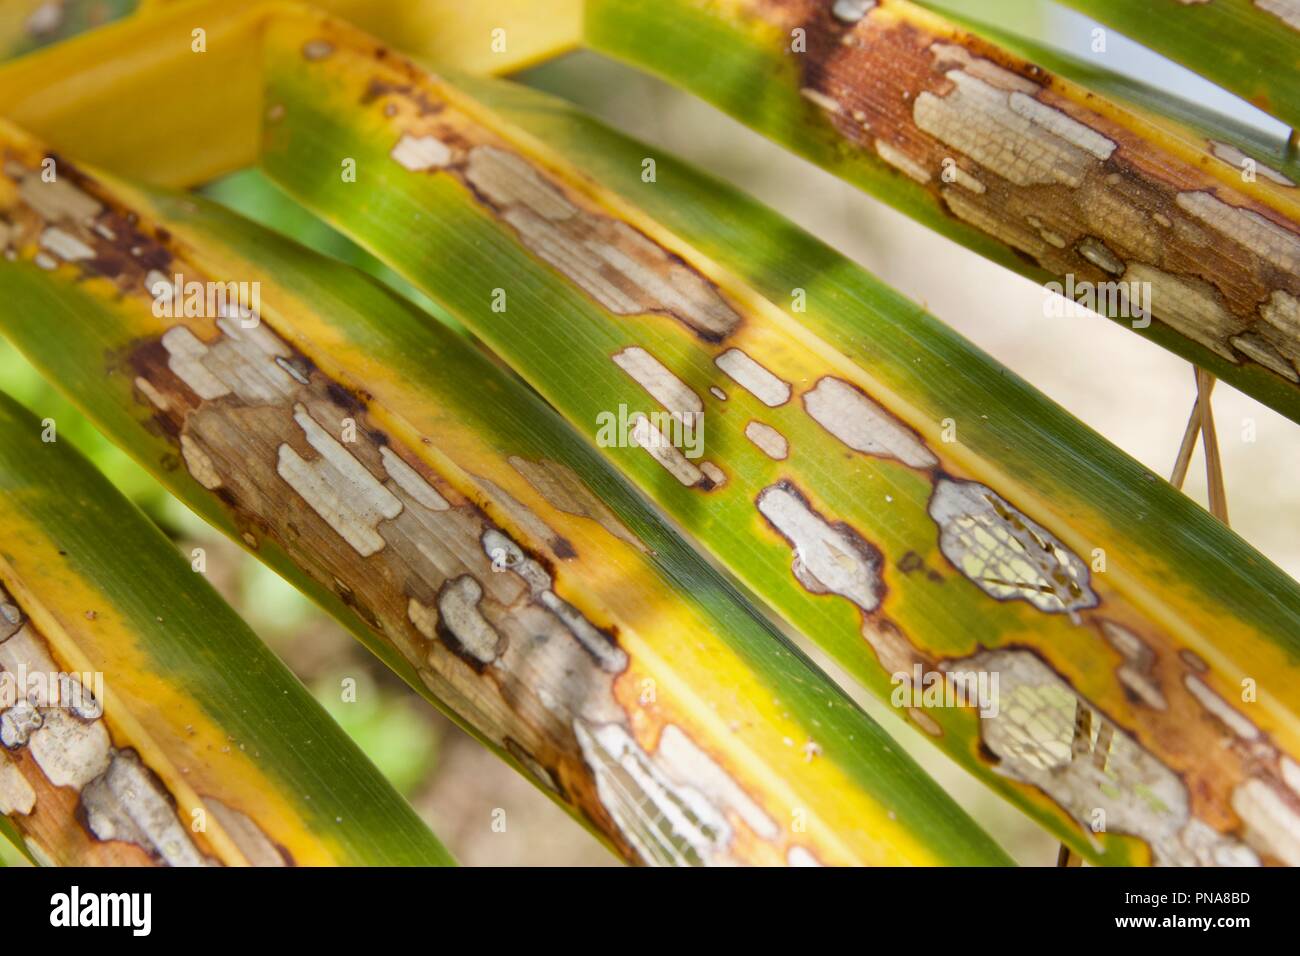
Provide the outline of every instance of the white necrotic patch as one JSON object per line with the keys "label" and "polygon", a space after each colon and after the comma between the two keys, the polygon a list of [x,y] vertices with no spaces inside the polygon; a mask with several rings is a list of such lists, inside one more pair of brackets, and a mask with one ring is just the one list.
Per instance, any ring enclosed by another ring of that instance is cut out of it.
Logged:
{"label": "white necrotic patch", "polygon": [[443,585],[438,597],[438,610],[441,623],[455,638],[466,652],[481,662],[489,663],[501,653],[501,636],[482,615],[479,609],[479,603],[483,596],[482,587],[476,579],[468,575],[463,575]]}
{"label": "white necrotic patch", "polygon": [[27,701],[21,700],[0,714],[0,744],[7,748],[12,749],[27,745],[33,733],[40,729],[43,724],[43,718],[39,709]]}
{"label": "white necrotic patch", "polygon": [[1179,193],[1175,202],[1184,210],[1218,232],[1240,244],[1286,273],[1292,275],[1300,273],[1300,236],[1271,221],[1253,210],[1232,206],[1205,191]]}
{"label": "white necrotic patch", "polygon": [[1253,777],[1234,788],[1231,799],[1232,806],[1245,824],[1247,842],[1277,858],[1288,866],[1300,866],[1300,814],[1297,800],[1269,782]]}
{"label": "white necrotic patch", "polygon": [[222,480],[210,456],[187,434],[182,434],[180,440],[182,455],[187,468],[192,476],[206,489],[211,490],[221,487]]}
{"label": "white necrotic patch", "polygon": [[631,346],[613,355],[613,361],[639,384],[666,409],[678,415],[702,413],[704,404],[698,394],[647,351],[637,346]]}
{"label": "white necrotic patch", "polygon": [[1079,243],[1078,250],[1083,257],[1104,271],[1114,275],[1121,275],[1126,269],[1125,263],[1108,248],[1105,243],[1094,237],[1086,237]]}
{"label": "white necrotic patch", "polygon": [[728,334],[740,319],[715,288],[701,275],[623,221],[581,209],[535,166],[515,154],[488,145],[471,149],[464,173],[465,179],[508,225],[515,229],[526,246],[608,310],[621,316],[660,312],[672,316],[713,341]]}
{"label": "white necrotic patch", "polygon": [[930,45],[929,50],[935,61],[935,66],[941,70],[951,67],[957,67],[991,85],[1010,92],[1020,92],[1032,96],[1041,89],[1038,85],[986,59],[973,56],[965,47],[936,41]]}
{"label": "white necrotic patch", "polygon": [[56,227],[47,227],[40,236],[40,246],[65,261],[73,262],[95,258],[94,249],[76,237]]}
{"label": "white necrotic patch", "polygon": [[404,133],[390,151],[390,157],[400,165],[411,171],[422,171],[443,168],[450,164],[452,157],[451,149],[441,141],[430,135],[416,136]]}
{"label": "white necrotic patch", "polygon": [[1153,675],[1156,655],[1146,642],[1127,628],[1108,620],[1101,620],[1100,625],[1104,637],[1124,658],[1124,662],[1118,667],[1116,674],[1121,684],[1146,705],[1158,710],[1168,709],[1166,699]]}
{"label": "white necrotic patch", "polygon": [[381,520],[396,518],[403,508],[401,502],[311,416],[302,404],[295,406],[294,419],[300,426],[308,442],[320,457],[310,462],[305,460],[287,443],[279,446],[277,472],[361,556],[373,555],[384,547],[385,541],[376,529]]}
{"label": "white necrotic patch", "polygon": [[115,751],[106,771],[83,789],[81,796],[81,807],[90,830],[101,840],[120,840],[136,844],[171,866],[203,866],[209,863],[191,840],[184,824],[178,819],[172,798],[132,750]]}
{"label": "white necrotic patch", "polygon": [[668,724],[662,731],[655,754],[656,761],[670,777],[680,782],[690,781],[689,785],[700,792],[714,804],[735,813],[756,835],[765,840],[774,840],[780,836],[780,829],[773,820],[717,762],[676,725]]}
{"label": "white necrotic patch", "polygon": [[1220,721],[1235,735],[1244,740],[1251,741],[1259,739],[1260,731],[1254,724],[1232,707],[1200,678],[1193,675],[1186,675],[1184,681],[1186,687],[1206,711]]}
{"label": "white necrotic patch", "polygon": [[1292,358],[1300,359],[1300,335],[1300,300],[1286,292],[1278,290],[1273,292],[1268,299],[1260,308],[1260,313],[1265,322],[1277,333],[1276,339],[1282,344],[1291,343]]}
{"label": "white necrotic patch", "polygon": [[1251,360],[1295,382],[1300,382],[1300,375],[1295,367],[1278,348],[1268,341],[1255,333],[1251,332],[1231,337],[1229,343]]}
{"label": "white necrotic patch", "polygon": [[715,359],[715,363],[723,372],[769,407],[776,407],[789,400],[791,393],[790,385],[753,359],[741,349],[733,348],[722,353]]}
{"label": "white necrotic patch", "polygon": [[24,29],[33,36],[42,37],[53,35],[63,23],[65,14],[63,3],[58,0],[47,0],[34,9],[24,22]]}
{"label": "white necrotic patch", "polygon": [[832,9],[832,13],[835,18],[845,23],[856,23],[863,19],[869,11],[876,6],[876,0],[835,0]]}
{"label": "white necrotic patch", "polygon": [[1212,151],[1216,157],[1230,164],[1239,170],[1245,168],[1247,161],[1253,162],[1259,174],[1279,185],[1292,187],[1296,184],[1276,170],[1249,157],[1233,145],[1217,141],[1211,141]]}
{"label": "white necrotic patch", "polygon": [[794,845],[789,848],[786,855],[786,862],[788,866],[795,867],[819,867],[823,865],[812,853],[802,846]]}
{"label": "white necrotic patch", "polygon": [[[44,641],[19,614],[19,626],[0,643],[0,668],[12,674],[57,674],[61,671],[50,654]],[[21,701],[42,709],[53,703],[50,696],[52,688],[48,682],[38,682]],[[6,627],[12,627],[12,623],[6,618]],[[8,606],[17,610],[15,605]]]}
{"label": "white necrotic patch", "polygon": [[56,786],[70,787],[79,790],[106,770],[110,761],[111,742],[102,721],[81,721],[66,710],[52,707],[44,709],[42,727],[31,735],[29,746],[33,758],[48,780]]}
{"label": "white necrotic patch", "polygon": [[952,174],[952,181],[957,185],[967,190],[976,194],[982,194],[986,192],[986,188],[983,182],[978,179],[961,167],[957,165],[951,166]]}
{"label": "white necrotic patch", "polygon": [[840,104],[832,97],[812,87],[805,87],[800,90],[801,95],[810,102],[827,112],[835,114],[840,112]]}
{"label": "white necrotic patch", "polygon": [[689,487],[698,484],[703,476],[699,468],[686,458],[679,449],[673,446],[668,438],[643,414],[637,413],[633,419],[632,439],[637,446],[642,448],[682,484]]}
{"label": "white necrotic patch", "polygon": [[887,163],[919,183],[925,184],[929,182],[931,178],[930,171],[920,162],[904,151],[885,140],[877,138],[874,144],[878,155]]}
{"label": "white necrotic patch", "polygon": [[386,471],[398,487],[423,507],[433,511],[447,511],[450,506],[446,499],[439,493],[413,468],[387,446],[383,446],[380,451],[381,459]]}
{"label": "white necrotic patch", "polygon": [[1247,324],[1227,311],[1216,288],[1201,280],[1192,278],[1184,279],[1140,262],[1128,265],[1123,277],[1125,284],[1146,284],[1150,291],[1151,308],[1164,323],[1226,358],[1237,361],[1228,343],[1229,339],[1243,330]]}
{"label": "white necrotic patch", "polygon": [[727,479],[725,472],[711,461],[704,461],[700,463],[699,468],[705,477],[716,487],[724,485]]}
{"label": "white necrotic patch", "polygon": [[767,456],[775,460],[783,460],[788,456],[789,446],[787,439],[776,429],[764,423],[756,421],[751,421],[746,425],[745,432],[746,437]]}
{"label": "white necrotic patch", "polygon": [[[1039,788],[1083,826],[1090,826],[1094,810],[1104,810],[1108,832],[1136,835],[1149,845],[1156,863],[1166,865],[1249,865],[1259,862],[1254,853],[1236,839],[1220,834],[1192,816],[1187,788],[1178,775],[1093,708],[1031,651],[998,649],[946,664],[949,669],[992,673],[999,676],[997,716],[980,717],[981,740],[999,760],[998,772]],[[1088,734],[1080,740],[1079,708],[1087,711]]]}
{"label": "white necrotic patch", "polygon": [[803,396],[804,406],[809,415],[834,436],[852,449],[874,456],[893,458],[913,468],[929,468],[938,465],[938,460],[913,431],[851,384],[836,378],[824,377]]}
{"label": "white necrotic patch", "polygon": [[787,483],[783,482],[765,488],[757,498],[757,509],[790,544],[794,552],[792,571],[803,586],[814,593],[832,593],[847,598],[865,611],[872,611],[879,605],[883,589],[881,578],[881,557],[877,550],[846,525],[830,523],[809,506],[806,499]]}
{"label": "white necrotic patch", "polygon": [[34,809],[36,798],[35,792],[15,763],[0,749],[0,815],[20,814],[27,815]]}
{"label": "white necrotic patch", "polygon": [[1116,147],[1115,143],[1088,126],[1075,120],[1059,110],[1044,104],[1033,96],[1015,92],[1010,95],[1009,102],[1011,110],[1103,161],[1108,159]]}
{"label": "white necrotic patch", "polygon": [[534,602],[549,611],[592,657],[601,669],[609,673],[621,673],[628,665],[627,655],[603,632],[592,624],[579,610],[557,595],[554,590],[554,581],[549,572],[539,563],[528,555],[510,538],[496,529],[488,529],[482,536],[483,553],[495,561],[499,558],[504,561],[504,566],[520,576],[528,586]]}
{"label": "white necrotic patch", "polygon": [[1070,613],[1096,606],[1099,600],[1090,587],[1088,566],[1051,533],[1009,505],[1003,498],[981,483],[939,479],[927,510],[940,529],[940,548],[945,556],[965,577],[989,595],[1000,600],[1020,599],[1047,613]]}
{"label": "white necrotic patch", "polygon": [[213,797],[204,797],[203,802],[226,833],[251,865],[259,867],[286,867],[286,860],[274,844],[251,817]]}
{"label": "white necrotic patch", "polygon": [[270,404],[289,399],[296,387],[296,382],[275,360],[292,354],[286,344],[261,323],[246,329],[240,321],[223,316],[215,321],[223,336],[211,346],[209,353],[203,360],[206,367],[220,379],[246,404]]}
{"label": "white necrotic patch", "polygon": [[79,224],[89,223],[103,211],[102,204],[63,177],[46,182],[38,171],[27,170],[20,166],[7,166],[6,171],[20,178],[19,193],[24,202],[48,223],[67,221]]}
{"label": "white necrotic patch", "polygon": [[465,174],[467,181],[497,207],[519,206],[529,210],[545,220],[554,221],[571,218],[579,212],[578,208],[573,204],[531,164],[514,153],[491,146],[478,146],[470,152]]}
{"label": "white necrotic patch", "polygon": [[1094,130],[1025,93],[1003,89],[965,70],[950,70],[946,75],[955,87],[946,97],[923,91],[914,101],[913,120],[919,128],[967,155],[986,168],[1018,185],[1062,183],[1077,189],[1089,168],[1112,153],[1116,144]]}
{"label": "white necrotic patch", "polygon": [[204,365],[203,360],[210,350],[186,327],[178,326],[170,329],[163,335],[161,340],[169,355],[168,368],[203,400],[214,400],[230,393],[230,389]]}
{"label": "white necrotic patch", "polygon": [[773,821],[716,762],[671,724],[661,735],[660,748],[654,755],[648,754],[622,724],[594,724],[578,719],[573,727],[585,761],[596,779],[597,796],[625,838],[645,863],[656,865],[725,864],[735,862],[729,851],[735,830],[729,812],[768,839],[779,834]]}
{"label": "white necrotic patch", "polygon": [[157,389],[146,379],[142,377],[138,377],[134,380],[134,384],[147,399],[152,404],[159,409],[165,411],[170,408],[170,403],[166,396]]}
{"label": "white necrotic patch", "polygon": [[222,334],[212,345],[205,344],[183,325],[168,329],[161,340],[169,355],[168,367],[202,399],[213,400],[232,393],[248,404],[270,404],[290,398],[296,386],[295,380],[273,360],[290,355],[289,347],[264,325],[244,328],[240,322],[223,317],[215,321]]}
{"label": "white necrotic patch", "polygon": [[4,643],[21,628],[24,623],[25,619],[19,607],[13,603],[7,591],[0,584],[0,644]]}
{"label": "white necrotic patch", "polygon": [[1280,770],[1283,781],[1296,795],[1300,797],[1300,763],[1285,755],[1280,758]]}
{"label": "white necrotic patch", "polygon": [[1034,216],[1027,216],[1026,220],[1033,229],[1037,230],[1039,236],[1051,245],[1057,248],[1065,248],[1066,244],[1066,240],[1059,234],[1048,228],[1045,225],[1041,220]]}
{"label": "white necrotic patch", "polygon": [[1260,9],[1280,19],[1293,30],[1300,31],[1300,0],[1255,0],[1255,5]]}
{"label": "white necrotic patch", "polygon": [[534,511],[495,482],[485,477],[474,475],[475,482],[488,493],[493,504],[502,509],[515,525],[537,545],[545,544],[554,550],[560,538],[559,534]]}
{"label": "white necrotic patch", "polygon": [[675,315],[700,332],[716,337],[726,336],[739,321],[739,317],[708,283],[695,271],[672,260],[664,249],[624,222],[611,220],[608,228],[613,233],[613,242],[588,242],[588,248],[597,258],[597,266],[604,262],[629,282],[640,295],[639,311],[664,311]]}
{"label": "white necrotic patch", "polygon": [[328,58],[334,51],[333,45],[329,42],[323,39],[314,39],[305,43],[302,49],[303,56],[308,60],[317,61]]}

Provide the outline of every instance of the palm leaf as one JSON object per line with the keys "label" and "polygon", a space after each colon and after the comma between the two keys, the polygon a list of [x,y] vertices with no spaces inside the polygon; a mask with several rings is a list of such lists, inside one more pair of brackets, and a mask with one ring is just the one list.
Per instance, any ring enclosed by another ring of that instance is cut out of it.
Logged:
{"label": "palm leaf", "polygon": [[[1146,123],[1166,130],[1173,137],[1206,150],[1243,172],[1246,158],[1255,161],[1255,175],[1278,175],[1292,182],[1300,182],[1300,158],[1283,137],[1243,118],[1232,117],[1133,75],[1112,70],[1062,51],[1040,39],[997,26],[986,19],[991,7],[966,0],[928,0],[922,3],[1017,56],[1126,106]],[[1001,0],[994,10],[1000,23],[1019,25],[1028,12],[1044,9],[1040,0]]]}
{"label": "palm leaf", "polygon": [[8,698],[0,725],[6,750],[0,750],[0,811],[8,816],[5,832],[41,862],[75,865],[220,862],[229,865],[425,865],[450,863],[448,854],[409,807],[297,681],[157,530],[50,427],[0,394],[0,657]]}
{"label": "palm leaf", "polygon": [[1209,144],[1077,85],[903,0],[876,3],[749,0],[590,0],[586,16],[587,44],[665,77],[937,231],[1034,280],[1133,284],[1150,295],[1149,311],[1131,303],[1102,310],[1300,422],[1300,344],[1294,318],[1300,308],[1300,208],[1295,184],[1261,164],[1248,181],[1235,155],[1211,153]]}
{"label": "palm leaf", "polygon": [[[43,75],[106,59],[93,37],[27,59],[0,75],[0,89],[19,90],[16,111],[66,145],[102,146],[74,123],[105,108],[128,127],[107,161],[157,180],[189,184],[257,155],[272,179],[437,301],[515,369],[730,570],[880,695],[893,697],[941,747],[1085,853],[1105,862],[1300,861],[1287,791],[1296,785],[1297,706],[1291,679],[1299,603],[1294,583],[1164,485],[899,297],[775,216],[688,169],[541,99],[463,80],[487,105],[397,59],[379,44],[324,16],[275,9],[256,21],[257,80],[188,97],[242,123],[262,115],[264,143],[242,124],[237,145],[199,168],[183,149],[160,163],[147,150],[168,134],[130,123],[124,104],[143,101],[148,59],[170,42],[145,19],[133,27],[102,90],[50,89]],[[597,0],[585,4],[586,42],[675,79],[936,228],[1031,276],[1135,277],[1155,287],[1153,336],[1293,415],[1298,411],[1288,307],[1297,292],[1289,269],[1295,204],[1283,182],[1235,182],[1239,170],[1208,156],[1192,126],[1098,97],[901,2],[829,4]],[[710,430],[704,461],[613,444],[599,426],[616,409],[660,406],[679,417],[702,407]],[[131,207],[160,214],[218,274],[241,275],[248,249],[268,247],[236,229],[214,251],[208,214],[117,186]],[[892,694],[911,671],[959,672],[1001,677],[1006,707],[990,714]],[[1003,109],[1020,118],[1002,120],[1048,152],[1038,160],[1019,148],[981,165],[942,164],[927,134],[936,123],[975,160],[985,147],[958,134]],[[349,370],[331,347],[343,339],[331,323],[307,349],[272,315],[272,325],[326,375],[371,397],[377,367],[417,369],[393,356]],[[52,372],[89,367],[89,354],[64,360],[30,328],[19,336]],[[1236,243],[1221,259],[1195,253],[1226,238]],[[980,102],[966,110],[938,102],[960,91]],[[177,58],[156,75],[190,75]],[[1153,222],[1174,236],[1148,242]]]}
{"label": "palm leaf", "polygon": [[[56,194],[26,178],[43,156],[34,143],[10,129],[8,176],[0,190],[18,257],[0,265],[4,333],[99,424],[197,511],[300,586],[348,626],[401,676],[529,776],[629,859],[647,862],[1004,862],[1006,858],[875,726],[638,501],[555,417],[467,343],[370,281],[200,201],[93,182],[61,162]],[[154,271],[192,281],[257,282],[262,305],[255,322],[231,300],[223,319],[157,315]],[[50,228],[94,246],[93,257],[45,270]],[[49,212],[54,195],[99,206],[94,218]],[[59,342],[45,334],[51,321],[76,333]]]}
{"label": "palm leaf", "polygon": [[1300,127],[1300,11],[1284,0],[1223,0],[1213,3],[1181,3],[1176,0],[1158,0],[1146,3],[1127,3],[1122,0],[1064,0],[1065,4],[1142,41],[1159,52],[1201,74],[1294,127]]}
{"label": "palm leaf", "polygon": [[[1040,700],[1051,737],[1018,754],[1017,731],[966,710],[914,709],[909,713],[950,755],[1087,852],[1105,860],[1188,859],[1182,840],[1162,845],[1161,831],[1200,833],[1202,824],[1180,816],[1179,774],[1219,788],[1228,815],[1236,786],[1255,789],[1245,751],[1235,769],[1205,755],[1230,752],[1235,733],[1219,721],[1184,719],[1238,696],[1238,684],[1294,665],[1297,586],[1203,512],[909,304],[767,211],[641,145],[620,139],[544,99],[509,88],[492,102],[531,128],[529,134],[447,84],[400,65],[376,64],[366,43],[329,24],[281,24],[268,34],[268,102],[284,107],[268,131],[262,167],[276,181],[447,308],[599,445],[609,410],[704,401],[706,459],[725,479],[630,448],[606,447],[604,454],[740,578],[879,696],[893,699],[900,671],[946,669],[999,670],[1013,699]],[[1140,771],[1076,788],[1056,772],[1068,764],[1077,719],[1096,735],[1130,734]],[[1172,790],[1131,826],[1146,836],[1145,850],[1125,838],[1078,839],[1092,809],[1131,804],[1148,771]],[[1291,681],[1278,680],[1249,718],[1278,747],[1277,784],[1300,709]],[[359,190],[329,173],[340,156],[352,157],[373,188]],[[318,62],[296,55],[310,36],[325,39],[334,52]],[[653,186],[641,180],[644,156],[658,159]],[[657,298],[656,276],[671,276],[672,298]],[[1264,852],[1292,853],[1284,838]],[[509,307],[493,308],[502,289]]]}

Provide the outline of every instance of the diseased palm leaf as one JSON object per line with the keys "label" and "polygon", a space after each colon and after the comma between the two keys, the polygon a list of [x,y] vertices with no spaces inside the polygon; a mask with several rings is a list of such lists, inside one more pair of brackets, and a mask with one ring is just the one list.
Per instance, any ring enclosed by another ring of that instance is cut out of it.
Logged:
{"label": "diseased palm leaf", "polygon": [[[366,41],[332,23],[285,22],[267,32],[267,100],[273,111],[261,164],[273,179],[431,295],[515,368],[722,562],[880,696],[892,697],[897,675],[941,670],[1000,674],[1004,710],[981,721],[971,710],[912,707],[910,717],[950,754],[1090,854],[1109,861],[1225,861],[1252,853],[1236,838],[1203,838],[1237,812],[1263,823],[1248,795],[1279,787],[1296,745],[1300,703],[1292,680],[1267,680],[1293,667],[1300,598],[1295,584],[1180,495],[1086,430],[907,303],[771,214],[664,158],[653,188],[639,179],[646,150],[527,94],[502,93],[501,104],[538,132],[532,137],[444,82],[376,56]],[[704,458],[610,443],[609,412],[660,407],[679,416],[703,412]],[[1273,820],[1255,847],[1270,857],[1291,856],[1294,821]],[[1245,714],[1230,703],[1243,678],[1267,682],[1268,699]],[[1095,840],[1080,834],[1098,806],[1126,821]],[[1270,739],[1272,769],[1260,777],[1245,739]],[[330,174],[343,155],[372,186],[361,190]],[[1218,794],[1198,813],[1191,792]],[[329,49],[327,57],[302,56],[310,42]]]}
{"label": "diseased palm leaf", "polygon": [[[1228,130],[1171,99],[1078,66],[994,28],[983,39],[903,0],[585,0],[580,38],[588,45],[674,80],[800,153],[976,251],[1037,280],[1059,280],[1068,295],[1086,282],[1115,290],[1088,303],[1300,422],[1300,211],[1293,156],[1272,157],[1249,131]],[[58,145],[74,144],[87,160],[165,184],[195,183],[251,162],[255,152],[256,38],[267,22],[295,17],[287,8],[246,0],[232,4],[182,3],[100,30],[79,42],[21,60],[0,74],[0,92],[14,101],[7,114]],[[576,43],[578,3],[568,0],[542,19],[509,1],[433,40],[438,31],[401,29],[405,19],[429,25],[446,11],[432,0],[413,13],[398,4],[376,3],[365,18],[409,51],[437,57],[447,67],[489,72],[525,64]],[[210,120],[228,129],[221,143],[197,153],[172,132]],[[521,51],[495,53],[482,33],[494,18],[532,41]],[[97,83],[64,88],[50,81],[68,63],[99,63]],[[197,19],[212,25],[213,53],[194,65],[187,38]],[[158,79],[182,66],[202,87],[159,88]],[[133,122],[134,104],[150,102],[152,123]],[[1151,102],[1179,114],[1173,123],[1150,112]],[[215,113],[193,108],[200,97],[213,103]]]}
{"label": "diseased palm leaf", "polygon": [[[92,183],[64,162],[54,183],[41,182],[38,148],[11,129],[0,197],[18,259],[0,264],[1,322],[7,335],[102,427],[194,508],[303,588],[349,627],[401,676],[531,777],[628,858],[645,862],[1004,862],[1006,857],[872,723],[676,538],[551,413],[461,339],[367,279],[308,253],[204,202]],[[221,318],[187,316],[185,282],[236,282],[259,282],[260,311],[231,294]],[[46,336],[50,321],[76,333],[63,342]]]}
{"label": "diseased palm leaf", "polygon": [[1052,0],[1002,0],[995,6],[967,0],[926,0],[920,5],[929,7],[1015,55],[1124,106],[1151,126],[1165,129],[1173,138],[1207,150],[1242,173],[1273,178],[1276,182],[1300,182],[1300,158],[1283,137],[1260,128],[1259,124],[1231,117],[1134,76],[1106,69],[1094,61],[1086,61],[1032,38],[992,24],[986,17],[995,13],[999,22],[1015,25],[1026,10],[1039,10]]}
{"label": "diseased palm leaf", "polygon": [[417,816],[306,691],[154,526],[64,441],[57,440],[57,423],[41,422],[0,393],[0,742],[0,815],[7,815],[6,834],[40,861],[65,865],[222,864],[233,865],[435,865],[451,859]]}
{"label": "diseased palm leaf", "polygon": [[1155,0],[1138,4],[1126,0],[1062,0],[1065,4],[1145,42],[1149,46],[1188,67],[1294,127],[1300,127],[1300,7],[1292,0],[1216,0],[1210,3],[1181,0]]}
{"label": "diseased palm leaf", "polygon": [[[337,19],[298,7],[195,4],[135,18],[0,70],[15,115],[66,148],[153,181],[188,185],[259,159],[265,174],[472,330],[731,572],[964,765],[1084,854],[1104,863],[1300,862],[1297,660],[1300,589],[1221,525],[882,284],[749,199],[546,98],[488,81],[434,78]],[[662,862],[997,859],[990,847],[839,701],[833,728],[816,704],[841,700],[689,554],[585,448],[461,341],[397,299],[194,203],[113,183],[106,190],[57,165],[98,208],[41,208],[36,147],[12,130],[9,205],[17,264],[0,277],[13,302],[3,321],[17,342],[145,462],[173,456],[172,487],[341,616],[396,669],[547,785],[628,857]],[[664,74],[950,236],[1024,273],[1133,291],[1103,310],[1134,310],[1146,333],[1300,420],[1296,202],[1285,174],[1246,178],[1194,117],[1160,118],[1169,101],[1097,74],[1112,102],[899,0],[591,0],[581,5],[586,43]],[[147,294],[175,270],[209,279],[256,276],[275,294],[251,327],[146,315]],[[197,151],[170,140],[201,103],[236,132],[217,149]],[[218,23],[215,61],[194,67],[180,49],[196,11]],[[74,345],[50,343],[35,322],[52,310],[79,331]],[[580,695],[549,657],[558,643],[583,664]],[[548,650],[519,651],[536,615],[550,614]],[[159,123],[135,123],[130,112],[163,84]],[[480,39],[452,58],[474,72],[493,71]],[[567,19],[523,60],[573,41]],[[228,90],[210,85],[232,67],[243,71]],[[123,247],[119,217],[141,215]],[[370,11],[391,30],[395,4]],[[59,83],[74,68],[100,83]]]}
{"label": "diseased palm leaf", "polygon": [[932,228],[1033,279],[1059,281],[1068,295],[1080,284],[1117,284],[1135,293],[1121,301],[1091,303],[1297,421],[1300,414],[1300,189],[1264,166],[1248,182],[1234,154],[1212,154],[1209,144],[1106,99],[902,0],[826,2],[815,0],[592,0],[586,5],[586,42],[594,48],[656,72]]}

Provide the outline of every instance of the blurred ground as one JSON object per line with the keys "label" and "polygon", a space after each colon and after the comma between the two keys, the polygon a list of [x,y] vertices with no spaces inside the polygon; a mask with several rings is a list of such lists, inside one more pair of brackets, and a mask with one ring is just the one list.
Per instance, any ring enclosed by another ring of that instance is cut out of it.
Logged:
{"label": "blurred ground", "polygon": [[[1168,474],[1195,393],[1188,364],[1101,317],[1044,319],[1042,289],[970,254],[756,136],[700,102],[598,57],[582,53],[531,71],[527,81],[582,104],[612,124],[738,184],[912,297],[1157,473]],[[218,537],[170,498],[145,473],[110,446],[0,341],[0,384],[35,411],[58,419],[61,434],[80,446],[163,526],[186,552],[195,545],[206,547],[211,580],[316,694],[466,865],[609,865],[611,856],[564,813],[379,666],[339,627],[232,544]],[[1300,576],[1300,503],[1295,492],[1300,469],[1300,428],[1221,383],[1214,396],[1233,527],[1292,576]],[[1055,843],[925,743],[885,705],[862,703],[1020,862],[1043,865],[1055,862]],[[1203,465],[1198,452],[1190,473],[1188,493],[1204,501]],[[358,681],[357,703],[342,704],[338,687],[345,676]],[[838,678],[837,670],[812,648],[809,652]],[[1243,440],[1248,421],[1258,437]]]}

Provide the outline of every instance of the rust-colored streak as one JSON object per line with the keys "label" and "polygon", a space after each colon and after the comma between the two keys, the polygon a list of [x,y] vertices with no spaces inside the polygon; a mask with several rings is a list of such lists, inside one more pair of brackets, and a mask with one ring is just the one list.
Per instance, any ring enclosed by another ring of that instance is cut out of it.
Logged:
{"label": "rust-colored streak", "polygon": [[885,0],[853,23],[833,16],[830,3],[753,1],[752,12],[787,29],[804,28],[808,52],[799,56],[808,108],[826,119],[846,142],[926,190],[947,215],[997,240],[1034,265],[1079,282],[1122,284],[1133,296],[1108,308],[1144,328],[1151,316],[1232,362],[1255,364],[1290,382],[1300,382],[1300,229],[1293,221],[1203,170],[1144,141],[1137,133],[1059,94],[1046,73],[973,36],[938,37],[909,20],[909,9]]}

